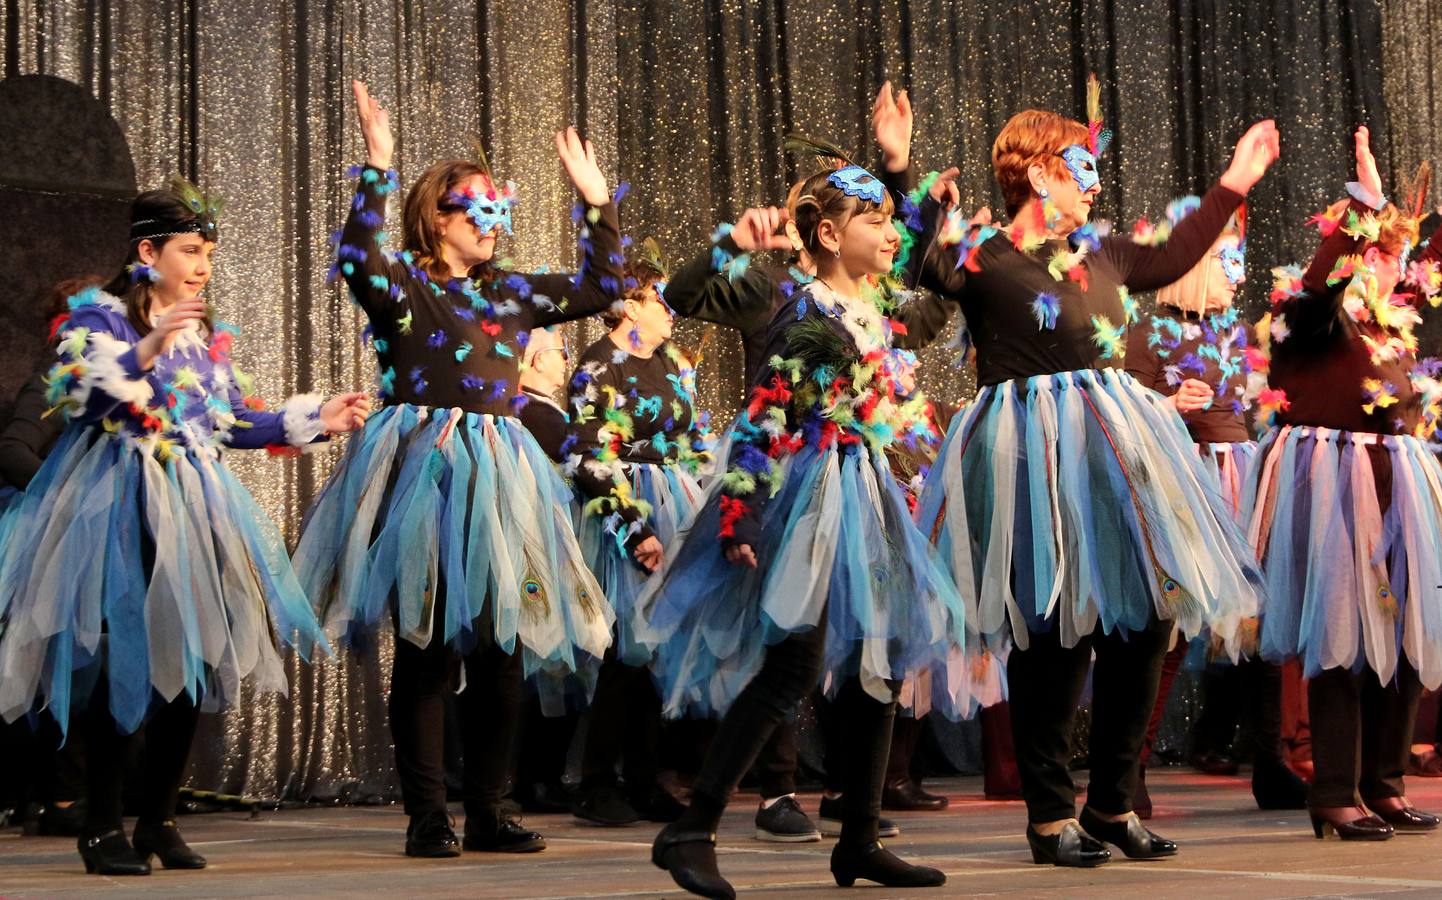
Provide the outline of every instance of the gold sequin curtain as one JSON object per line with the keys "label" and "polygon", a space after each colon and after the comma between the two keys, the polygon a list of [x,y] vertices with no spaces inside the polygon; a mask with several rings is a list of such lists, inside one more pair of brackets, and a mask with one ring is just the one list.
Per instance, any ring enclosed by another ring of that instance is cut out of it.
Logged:
{"label": "gold sequin curtain", "polygon": [[[1105,83],[1104,112],[1117,137],[1103,162],[1103,214],[1124,223],[1159,214],[1172,195],[1204,189],[1219,174],[1247,122],[1271,115],[1282,127],[1284,158],[1252,199],[1249,303],[1263,300],[1268,267],[1305,257],[1315,239],[1301,224],[1351,177],[1349,129],[1368,121],[1380,152],[1400,173],[1439,151],[1442,0],[1280,0],[1243,3],[1218,0],[1074,0],[1067,2],[840,0],[524,0],[144,0],[4,0],[6,73],[50,73],[84,85],[108,105],[129,139],[142,186],[178,169],[229,200],[211,300],[243,332],[235,354],[269,396],[374,385],[372,367],[358,340],[360,321],[339,289],[325,284],[329,235],[341,222],[352,190],[343,170],[362,156],[348,82],[360,76],[392,111],[403,184],[436,157],[468,153],[472,133],[484,139],[497,172],[520,186],[515,235],[501,247],[522,266],[571,266],[575,256],[570,193],[551,147],[551,131],[575,121],[595,141],[606,173],[633,186],[621,213],[628,234],[656,236],[674,260],[706,251],[711,230],[749,205],[780,202],[799,168],[780,152],[780,135],[791,129],[829,138],[871,162],[868,108],[883,79],[910,88],[917,111],[914,163],[921,171],[957,163],[966,204],[999,206],[988,165],[991,140],[1010,113],[1034,104],[1082,117],[1084,75],[1095,70]],[[210,724],[197,754],[196,783],[263,795],[384,796],[395,789],[384,712],[389,653],[385,637],[369,656],[292,667],[292,698],[260,698]],[[294,462],[233,453],[229,461],[291,539],[335,452]],[[732,335],[713,337],[702,370],[702,401],[724,422],[740,397],[740,353]],[[923,383],[937,398],[955,405],[972,391],[968,377],[949,365],[950,350],[938,346],[925,353]],[[703,329],[685,322],[677,337],[694,345]],[[590,323],[575,327],[578,344],[599,335]]]}

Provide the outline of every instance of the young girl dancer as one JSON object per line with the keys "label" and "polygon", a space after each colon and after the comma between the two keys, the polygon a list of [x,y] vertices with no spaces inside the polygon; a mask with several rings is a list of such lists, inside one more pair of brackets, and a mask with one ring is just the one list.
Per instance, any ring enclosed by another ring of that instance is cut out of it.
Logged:
{"label": "young girl dancer", "polygon": [[[229,360],[235,329],[213,321],[201,293],[211,277],[220,203],[176,176],[168,188],[144,193],[132,205],[128,266],[103,289],[91,287],[74,296],[59,335],[60,360],[49,376],[50,399],[69,423],[14,511],[0,564],[0,710],[8,720],[45,706],[65,730],[72,707],[81,708],[87,778],[86,815],[78,846],[88,872],[109,875],[149,875],[152,854],[167,868],[202,868],[207,862],[185,844],[174,821],[177,797],[200,710],[220,708],[236,700],[241,679],[252,676],[259,691],[287,690],[277,638],[306,654],[324,638],[293,572],[279,533],[224,464],[222,450],[303,446],[362,424],[370,405],[364,394],[345,394],[324,402],[315,395],[296,396],[269,413],[253,393],[253,381]],[[145,736],[141,814],[130,843],[121,827],[121,775],[134,738],[142,728]]]}

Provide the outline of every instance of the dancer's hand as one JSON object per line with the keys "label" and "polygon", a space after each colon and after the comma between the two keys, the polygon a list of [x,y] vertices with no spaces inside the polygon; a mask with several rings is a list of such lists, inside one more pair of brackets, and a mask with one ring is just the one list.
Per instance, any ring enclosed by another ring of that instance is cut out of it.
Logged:
{"label": "dancer's hand", "polygon": [[983,206],[975,212],[969,222],[970,227],[985,226],[989,226],[992,222],[992,213],[989,207]]}
{"label": "dancer's hand", "polygon": [[1279,135],[1274,121],[1269,119],[1255,123],[1242,137],[1237,144],[1232,160],[1220,180],[1221,185],[1244,196],[1257,183],[1279,156]]}
{"label": "dancer's hand", "polygon": [[664,556],[664,547],[656,536],[650,536],[638,544],[634,551],[634,556],[638,564],[649,573],[654,573],[662,563]]}
{"label": "dancer's hand", "polygon": [[319,416],[322,425],[328,433],[336,434],[349,432],[363,426],[371,408],[371,401],[368,394],[361,392],[353,392],[335,396],[326,402],[321,408]]}
{"label": "dancer's hand", "polygon": [[1382,185],[1375,158],[1370,148],[1370,136],[1368,126],[1359,126],[1354,134],[1355,141],[1356,175],[1358,183],[1374,197],[1380,200],[1384,196]]}
{"label": "dancer's hand", "polygon": [[555,139],[557,152],[570,180],[587,204],[598,207],[604,205],[611,200],[605,177],[597,164],[594,147],[589,140],[583,141],[574,126],[570,126],[563,132],[556,132]]}
{"label": "dancer's hand", "polygon": [[[959,168],[953,166],[942,171],[929,189],[929,196],[944,208],[949,208],[960,203],[960,194],[955,182],[959,174]],[[987,216],[989,221],[990,213],[987,209]]]}
{"label": "dancer's hand", "polygon": [[1178,412],[1190,412],[1202,409],[1208,406],[1214,397],[1214,389],[1205,382],[1195,379],[1188,379],[1182,382],[1177,393],[1167,398]]}
{"label": "dancer's hand", "polygon": [[739,248],[748,252],[768,250],[792,250],[792,244],[786,233],[782,230],[789,217],[786,211],[775,207],[747,209],[732,227],[731,238]]}
{"label": "dancer's hand", "polygon": [[389,169],[394,148],[394,138],[390,127],[388,112],[370,95],[364,82],[354,79],[352,84],[362,133],[366,146],[368,164],[378,169],[385,170]]}
{"label": "dancer's hand", "polygon": [[180,332],[193,327],[206,316],[206,302],[198,297],[178,301],[155,323],[150,331],[136,345],[136,362],[142,370],[150,370],[156,358],[169,347]]}
{"label": "dancer's hand", "polygon": [[903,90],[893,97],[890,81],[885,81],[879,91],[873,107],[872,123],[876,140],[882,152],[884,168],[890,172],[902,172],[908,167],[914,120],[912,109],[907,91]]}
{"label": "dancer's hand", "polygon": [[757,561],[752,548],[749,544],[735,544],[727,547],[724,552],[728,562],[739,565],[746,565],[752,568],[757,568]]}

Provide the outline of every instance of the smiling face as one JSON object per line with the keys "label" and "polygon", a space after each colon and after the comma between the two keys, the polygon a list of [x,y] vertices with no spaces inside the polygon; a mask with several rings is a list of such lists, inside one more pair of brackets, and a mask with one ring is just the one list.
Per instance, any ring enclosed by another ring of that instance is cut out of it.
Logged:
{"label": "smiling face", "polygon": [[216,244],[196,232],[170,236],[162,242],[145,239],[138,242],[137,253],[142,263],[153,269],[159,278],[150,289],[165,307],[181,300],[194,298],[204,290],[212,274],[212,258]]}
{"label": "smiling face", "polygon": [[890,217],[877,208],[851,217],[840,231],[840,263],[845,270],[854,276],[877,275],[890,271],[898,248],[900,239]]}

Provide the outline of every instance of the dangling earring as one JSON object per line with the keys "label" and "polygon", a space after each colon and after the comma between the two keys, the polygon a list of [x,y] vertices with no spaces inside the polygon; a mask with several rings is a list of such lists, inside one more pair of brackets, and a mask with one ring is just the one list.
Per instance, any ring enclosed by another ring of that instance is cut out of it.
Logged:
{"label": "dangling earring", "polygon": [[834,252],[834,256],[838,259],[841,255],[841,251],[838,245],[838,247]]}

